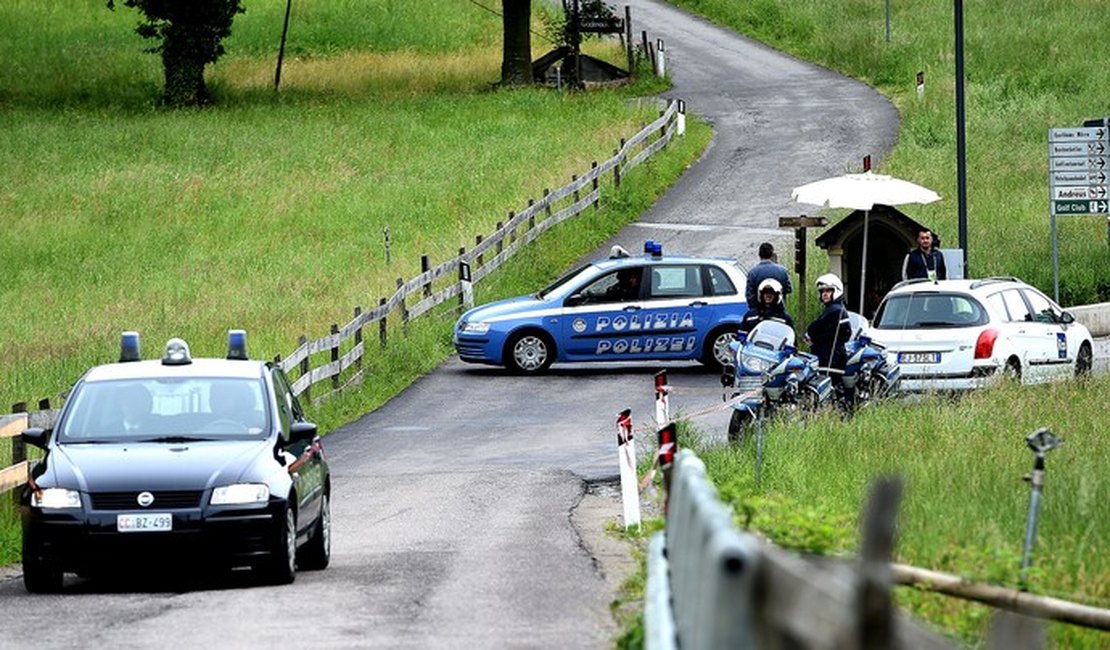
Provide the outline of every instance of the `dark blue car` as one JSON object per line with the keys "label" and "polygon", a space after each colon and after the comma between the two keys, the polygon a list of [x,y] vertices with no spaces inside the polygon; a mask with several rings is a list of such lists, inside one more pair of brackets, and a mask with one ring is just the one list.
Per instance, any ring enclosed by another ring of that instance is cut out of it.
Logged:
{"label": "dark blue car", "polygon": [[330,562],[330,476],[315,425],[307,421],[284,373],[272,363],[247,359],[244,333],[231,332],[228,359],[193,359],[184,340],[171,339],[161,360],[139,361],[137,334],[125,333],[120,362],[92,368],[75,384],[53,430],[28,429],[22,439],[45,450],[22,494],[24,584],[30,592],[53,592],[63,587],[63,573],[136,575],[146,571],[194,564],[204,568],[253,566],[268,583],[292,583],[296,569],[323,569]]}
{"label": "dark blue car", "polygon": [[579,267],[536,294],[494,302],[466,312],[454,326],[454,343],[462,361],[505,366],[512,371],[529,374],[543,371],[553,362],[644,360],[698,360],[714,368],[728,362],[728,346],[747,309],[744,293],[745,272],[734,259],[664,256],[659,245],[648,241],[643,257],[632,257],[619,250],[612,257]]}

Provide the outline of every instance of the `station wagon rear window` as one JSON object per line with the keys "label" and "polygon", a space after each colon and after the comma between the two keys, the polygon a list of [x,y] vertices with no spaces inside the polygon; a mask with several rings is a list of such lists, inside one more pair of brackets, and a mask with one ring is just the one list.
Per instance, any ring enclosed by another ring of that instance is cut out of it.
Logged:
{"label": "station wagon rear window", "polygon": [[979,302],[970,296],[956,293],[909,293],[888,297],[876,314],[873,327],[890,330],[956,328],[980,326],[987,323],[989,319],[987,313]]}

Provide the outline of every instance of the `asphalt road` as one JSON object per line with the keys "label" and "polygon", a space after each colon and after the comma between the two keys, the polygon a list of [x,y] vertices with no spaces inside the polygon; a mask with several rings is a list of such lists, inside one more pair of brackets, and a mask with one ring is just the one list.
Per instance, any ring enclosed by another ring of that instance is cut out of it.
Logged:
{"label": "asphalt road", "polygon": [[[129,582],[117,586],[73,580],[61,596],[27,596],[15,574],[0,575],[0,647],[41,647],[261,647],[289,644],[305,647],[566,648],[608,647],[616,631],[607,610],[612,594],[593,545],[605,513],[586,523],[570,517],[589,484],[617,476],[613,431],[616,412],[631,406],[636,424],[646,424],[653,413],[652,376],[658,365],[563,367],[542,378],[511,378],[499,370],[467,366],[454,358],[378,410],[334,432],[325,440],[334,472],[334,556],[328,571],[300,574],[294,586],[254,587],[244,575],[216,581],[192,576],[170,579],[136,566]],[[898,112],[869,87],[782,55],[667,6],[646,0],[632,0],[634,28],[666,41],[675,95],[714,125],[716,137],[703,159],[655,206],[598,251],[617,242],[634,251],[648,238],[663,242],[665,250],[753,259],[759,242],[770,239],[788,247],[791,234],[776,228],[777,218],[802,212],[789,200],[792,187],[857,168],[865,154],[879,161],[896,140]],[[717,377],[694,365],[670,365],[674,408],[692,412],[719,404]],[[721,411],[699,418],[708,430],[723,431],[725,414]],[[609,517],[620,515],[614,502]]]}

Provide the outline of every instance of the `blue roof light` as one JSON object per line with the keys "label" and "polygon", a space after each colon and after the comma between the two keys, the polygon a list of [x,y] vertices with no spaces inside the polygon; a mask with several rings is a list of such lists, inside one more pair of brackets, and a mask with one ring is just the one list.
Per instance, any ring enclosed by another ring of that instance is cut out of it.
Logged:
{"label": "blue roof light", "polygon": [[245,330],[239,329],[233,329],[228,331],[228,350],[227,359],[232,360],[248,360],[247,349],[246,334]]}
{"label": "blue roof light", "polygon": [[647,240],[644,245],[644,253],[656,258],[662,257],[662,244],[651,240]]}
{"label": "blue roof light", "polygon": [[138,332],[134,331],[124,331],[121,336],[121,345],[119,362],[132,362],[141,360],[140,349],[140,336]]}

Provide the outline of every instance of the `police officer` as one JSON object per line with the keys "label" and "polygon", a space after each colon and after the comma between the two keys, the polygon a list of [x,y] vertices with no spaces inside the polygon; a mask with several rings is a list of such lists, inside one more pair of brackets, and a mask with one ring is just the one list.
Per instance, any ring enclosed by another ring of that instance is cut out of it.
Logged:
{"label": "police officer", "polygon": [[849,315],[843,303],[843,284],[835,274],[828,273],[818,277],[816,284],[819,298],[824,307],[823,311],[807,328],[805,338],[810,344],[812,353],[818,357],[820,367],[831,369],[830,375],[834,385],[843,393],[843,374],[847,361],[844,345],[851,336],[851,327]]}
{"label": "police officer", "polygon": [[792,328],[794,324],[792,317],[786,312],[782,292],[782,286],[777,280],[769,278],[762,281],[758,288],[759,302],[757,306],[749,309],[745,314],[741,322],[739,330],[746,333],[751,331],[759,322],[769,319],[780,319]]}

